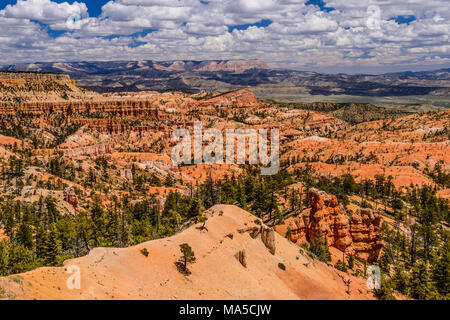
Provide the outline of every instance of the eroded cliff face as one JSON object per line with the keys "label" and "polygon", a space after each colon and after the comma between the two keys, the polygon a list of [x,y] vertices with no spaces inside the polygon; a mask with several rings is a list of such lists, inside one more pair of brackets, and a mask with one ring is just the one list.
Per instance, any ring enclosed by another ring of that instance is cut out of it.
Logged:
{"label": "eroded cliff face", "polygon": [[[88,128],[93,131],[104,134],[119,135],[124,134],[130,132],[134,132],[143,133],[145,132],[156,133],[164,129],[162,128],[156,128],[148,126],[136,126],[128,125],[108,119],[77,118],[73,118],[72,121]],[[147,113],[148,117],[153,117],[153,119],[160,119],[158,110],[154,110]]]}
{"label": "eroded cliff face", "polygon": [[296,243],[304,241],[311,242],[326,238],[329,246],[332,246],[348,254],[353,254],[363,259],[370,261],[377,260],[383,244],[378,239],[378,232],[381,226],[381,216],[370,209],[361,209],[350,217],[346,214],[345,210],[338,202],[337,198],[316,189],[311,189],[308,194],[311,208],[299,216],[289,222],[288,227],[291,241]]}
{"label": "eroded cliff face", "polygon": [[141,116],[158,117],[158,101],[165,98],[164,94],[158,95],[147,94],[144,98],[139,94],[122,96],[118,95],[104,96],[94,92],[88,92],[76,86],[75,80],[64,74],[29,73],[0,72],[0,115],[31,117],[38,117],[55,114],[70,114],[74,113],[111,115],[116,116],[129,116],[134,117]]}
{"label": "eroded cliff face", "polygon": [[242,89],[235,91],[217,96],[207,100],[201,101],[194,103],[194,105],[201,106],[223,106],[244,107],[251,107],[262,106],[263,104],[253,93],[250,89]]}
{"label": "eroded cliff face", "polygon": [[94,145],[90,146],[71,149],[64,150],[65,157],[66,156],[72,158],[76,158],[84,156],[87,156],[93,159],[109,159],[111,156],[113,149],[112,145],[110,144],[97,144],[99,145]]}
{"label": "eroded cliff face", "polygon": [[153,105],[151,101],[125,100],[103,101],[65,102],[30,102],[17,104],[3,103],[0,102],[0,114],[9,115],[14,115],[19,114],[28,117],[37,117],[45,115],[59,113],[70,114],[74,112],[91,114],[89,113],[102,113],[121,116],[134,116],[147,115],[153,117],[158,117],[158,111]]}

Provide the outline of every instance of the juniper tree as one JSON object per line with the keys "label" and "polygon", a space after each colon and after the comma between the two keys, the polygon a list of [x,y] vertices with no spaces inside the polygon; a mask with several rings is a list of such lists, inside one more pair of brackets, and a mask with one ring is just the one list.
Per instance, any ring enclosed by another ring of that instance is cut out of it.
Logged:
{"label": "juniper tree", "polygon": [[187,272],[188,271],[187,266],[188,263],[193,263],[197,260],[196,259],[194,252],[190,246],[186,243],[180,245],[180,250],[182,254],[183,267],[185,272]]}
{"label": "juniper tree", "polygon": [[206,230],[208,231],[207,227],[205,226],[208,219],[207,217],[203,215],[199,215],[197,218],[197,222],[199,223],[203,223],[201,227],[200,226],[200,230]]}

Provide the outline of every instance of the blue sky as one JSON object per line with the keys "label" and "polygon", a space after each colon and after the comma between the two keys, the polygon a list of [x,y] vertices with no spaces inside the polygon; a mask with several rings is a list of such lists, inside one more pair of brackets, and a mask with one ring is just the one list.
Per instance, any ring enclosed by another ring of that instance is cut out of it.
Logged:
{"label": "blue sky", "polygon": [[450,66],[450,49],[448,36],[450,28],[450,15],[447,0],[313,0],[100,0],[75,1],[69,0],[0,0],[0,64],[43,61],[120,60],[158,60],[257,59],[275,67],[324,72],[377,73],[405,70],[426,70]]}

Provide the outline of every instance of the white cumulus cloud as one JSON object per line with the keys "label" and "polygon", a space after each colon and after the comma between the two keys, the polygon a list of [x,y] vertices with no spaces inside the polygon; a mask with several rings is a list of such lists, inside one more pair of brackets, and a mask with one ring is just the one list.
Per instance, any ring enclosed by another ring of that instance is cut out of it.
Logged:
{"label": "white cumulus cloud", "polygon": [[[259,59],[273,66],[302,69],[332,70],[337,66],[350,70],[367,67],[388,71],[398,68],[425,66],[447,66],[450,62],[449,44],[450,16],[447,0],[325,0],[325,6],[330,10],[321,10],[318,6],[305,4],[306,0],[165,0],[112,0],[105,4],[99,17],[89,17],[87,5],[81,1],[57,3],[51,0],[20,0],[15,4],[6,6],[0,13],[0,48],[2,64],[22,62],[48,61],[150,59],[157,60],[180,59]],[[407,23],[399,23],[394,20],[399,16],[415,16]],[[368,19],[377,19],[379,28],[369,28]],[[368,6],[376,6],[379,16],[371,16]],[[269,22],[264,25],[259,24],[262,20]],[[71,25],[71,21],[76,23],[76,29]],[[138,41],[140,46],[133,45]]]}

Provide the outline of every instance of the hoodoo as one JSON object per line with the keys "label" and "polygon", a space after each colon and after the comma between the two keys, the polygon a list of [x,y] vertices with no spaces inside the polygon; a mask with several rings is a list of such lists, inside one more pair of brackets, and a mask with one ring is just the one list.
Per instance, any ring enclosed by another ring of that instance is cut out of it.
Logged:
{"label": "hoodoo", "polygon": [[377,260],[381,250],[382,245],[378,238],[378,230],[380,229],[382,221],[380,215],[374,212],[370,209],[361,209],[350,217],[345,211],[342,205],[339,204],[336,196],[332,196],[313,188],[309,192],[309,200],[312,207],[289,222],[288,226],[291,241],[297,243],[304,241],[312,242],[320,239],[326,237],[328,245],[336,248],[348,254],[353,254],[363,259],[370,261]]}

